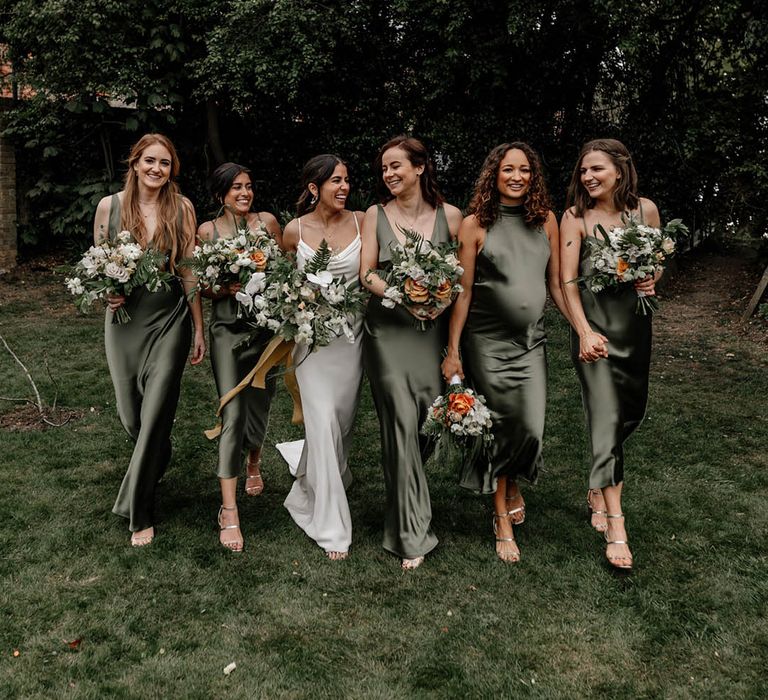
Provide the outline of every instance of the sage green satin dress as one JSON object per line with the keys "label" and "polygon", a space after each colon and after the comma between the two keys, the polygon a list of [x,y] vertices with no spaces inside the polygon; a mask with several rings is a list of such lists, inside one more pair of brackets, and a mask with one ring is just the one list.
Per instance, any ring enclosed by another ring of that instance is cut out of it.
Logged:
{"label": "sage green satin dress", "polygon": [[[250,335],[252,329],[243,318],[238,317],[239,304],[231,295],[212,301],[209,331],[211,364],[219,398],[234,388],[255,365],[272,336],[272,332],[265,328],[251,344],[235,350],[235,346]],[[240,475],[247,451],[261,447],[266,434],[271,403],[276,387],[274,375],[268,375],[265,389],[247,387],[229,402],[222,411],[222,428],[219,438],[217,474],[219,478],[233,478]],[[220,236],[214,223],[213,232],[214,241]]]}
{"label": "sage green satin dress", "polygon": [[[126,299],[125,307],[132,319],[123,325],[112,323],[112,313],[107,309],[105,321],[105,345],[107,361],[115,391],[118,414],[124,428],[135,443],[132,455],[113,508],[113,513],[129,519],[129,528],[133,533],[154,525],[155,490],[171,459],[171,434],[180,391],[181,378],[191,345],[192,329],[188,305],[180,280],[175,280],[169,289],[150,292],[143,287],[134,290]],[[109,235],[112,240],[120,230],[120,200],[115,194],[112,199],[109,221]]]}
{"label": "sage green satin dress", "polygon": [[[414,558],[427,554],[439,543],[431,528],[431,505],[424,464],[432,449],[428,440],[419,433],[433,400],[442,392],[441,355],[447,339],[447,314],[442,314],[432,326],[423,331],[417,328],[415,318],[401,305],[391,309],[382,306],[380,297],[372,294],[365,315],[363,349],[364,363],[380,425],[383,467],[386,493],[386,504],[383,543],[384,549],[403,558]],[[378,206],[377,237],[379,249],[379,268],[383,270],[391,265],[390,246],[398,243],[382,207]],[[444,209],[439,206],[431,239],[435,244],[449,242],[450,236]]]}
{"label": "sage green satin dress", "polygon": [[480,493],[495,493],[498,477],[524,478],[532,482],[536,480],[542,460],[541,454],[545,418],[547,365],[543,311],[547,296],[546,271],[550,256],[548,236],[541,226],[529,227],[524,221],[524,207],[499,204],[499,218],[487,230],[483,248],[477,255],[471,305],[462,337],[462,363],[470,385],[485,398],[492,416],[494,440],[490,446],[488,455],[480,455],[460,474],[460,485]]}
{"label": "sage green satin dress", "polygon": [[[584,363],[579,360],[579,337],[571,328],[571,357],[580,381],[592,457],[589,488],[599,488],[620,484],[624,477],[624,442],[641,423],[647,406],[652,338],[652,315],[644,316],[635,312],[638,297],[632,283],[594,293],[580,283],[580,296],[585,315],[592,329],[608,337],[608,358],[592,363]],[[579,275],[589,274],[591,265],[586,247],[582,244]]]}

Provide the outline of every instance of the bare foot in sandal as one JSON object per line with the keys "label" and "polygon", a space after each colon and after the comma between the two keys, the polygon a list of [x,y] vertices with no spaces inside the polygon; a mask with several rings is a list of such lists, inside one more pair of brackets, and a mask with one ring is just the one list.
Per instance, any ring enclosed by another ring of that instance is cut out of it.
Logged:
{"label": "bare foot in sandal", "polygon": [[606,517],[607,513],[604,497],[601,489],[589,489],[587,496],[587,503],[591,513],[591,525],[597,532],[605,532],[608,526]]}
{"label": "bare foot in sandal", "polygon": [[264,482],[260,471],[261,465],[261,448],[250,450],[246,471],[245,491],[248,496],[258,496],[264,491]]}

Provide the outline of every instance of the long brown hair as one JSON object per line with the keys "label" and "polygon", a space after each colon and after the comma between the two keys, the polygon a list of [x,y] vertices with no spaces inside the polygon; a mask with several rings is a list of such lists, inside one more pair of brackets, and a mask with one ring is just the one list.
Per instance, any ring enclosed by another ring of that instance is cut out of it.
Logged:
{"label": "long brown hair", "polygon": [[588,142],[582,147],[578,160],[571,177],[567,192],[566,208],[574,207],[574,212],[577,217],[583,217],[586,210],[593,208],[595,203],[582,183],[580,171],[584,157],[591,151],[601,151],[609,157],[621,176],[617,183],[613,192],[613,205],[616,210],[622,212],[635,210],[639,203],[639,197],[637,192],[638,178],[630,153],[622,143],[615,139],[596,139]]}
{"label": "long brown hair", "polygon": [[424,166],[424,170],[419,179],[423,198],[431,207],[435,208],[446,202],[437,184],[434,167],[426,147],[420,140],[403,134],[392,138],[382,146],[374,162],[374,168],[380,200],[383,204],[391,201],[394,197],[384,183],[382,177],[382,162],[384,153],[389,149],[397,147],[404,151],[410,163],[415,167]]}
{"label": "long brown hair", "polygon": [[500,198],[497,182],[500,164],[509,151],[515,149],[522,151],[528,160],[531,170],[531,176],[529,186],[523,201],[525,222],[530,226],[540,226],[547,220],[551,206],[540,159],[535,151],[528,144],[521,142],[508,142],[494,147],[487,156],[475,184],[467,214],[474,214],[480,226],[487,229],[498,217]]}
{"label": "long brown hair", "polygon": [[180,191],[174,179],[178,176],[180,166],[177,152],[172,142],[164,135],[157,133],[149,133],[141,137],[132,148],[127,159],[128,168],[125,177],[124,197],[121,209],[121,229],[130,231],[140,245],[146,246],[148,234],[139,205],[138,188],[138,177],[134,168],[146,148],[158,144],[167,149],[171,156],[171,169],[169,179],[162,187],[158,197],[158,225],[153,237],[153,246],[159,250],[169,251],[170,267],[173,270],[193,236],[193,232],[185,231],[184,216],[179,214],[182,203]]}

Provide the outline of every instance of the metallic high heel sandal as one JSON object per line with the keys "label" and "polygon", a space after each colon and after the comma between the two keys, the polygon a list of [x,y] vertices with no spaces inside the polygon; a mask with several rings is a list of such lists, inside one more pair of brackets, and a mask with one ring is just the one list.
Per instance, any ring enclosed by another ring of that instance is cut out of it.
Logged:
{"label": "metallic high heel sandal", "polygon": [[607,510],[597,510],[592,507],[592,496],[597,493],[601,493],[601,489],[589,489],[587,495],[587,503],[590,514],[590,524],[596,531],[605,533],[607,530],[607,522],[604,524],[595,524],[592,516],[607,516]]}
{"label": "metallic high heel sandal", "polygon": [[[609,556],[606,549],[606,557],[611,566],[617,569],[627,571],[632,569],[633,565],[633,559],[631,553],[627,556]],[[628,545],[627,540],[609,540],[606,528],[605,537],[607,545],[616,544]],[[621,513],[617,514],[606,514],[606,518],[615,519],[624,518],[624,514]],[[628,564],[618,563],[622,561],[628,561]]]}
{"label": "metallic high heel sandal", "polygon": [[493,524],[493,531],[496,542],[496,553],[498,558],[506,563],[517,563],[520,559],[520,555],[519,551],[503,552],[499,550],[498,543],[505,542],[512,542],[516,544],[514,536],[509,538],[499,537],[498,534],[498,519],[508,517],[507,514],[498,514],[494,513],[492,522]]}
{"label": "metallic high heel sandal", "polygon": [[264,484],[261,472],[261,454],[260,452],[258,458],[251,463],[250,457],[247,467],[258,469],[258,473],[254,475],[248,475],[247,470],[246,469],[245,493],[250,496],[258,496],[264,491]]}
{"label": "metallic high heel sandal", "polygon": [[[237,529],[241,528],[239,524],[235,524],[223,526],[221,521],[223,512],[225,510],[230,511],[237,510],[236,506],[227,507],[223,505],[221,505],[219,510],[217,519],[220,530],[222,532],[226,530]],[[243,544],[242,534],[240,539],[225,543],[221,543],[223,547],[229,551],[236,553],[242,552],[243,550],[244,542]]]}
{"label": "metallic high heel sandal", "polygon": [[[522,505],[507,511],[507,515],[511,518],[513,525],[522,525],[525,521],[526,509],[524,500]],[[515,501],[519,498],[522,502],[523,499],[521,494],[517,497],[505,497],[505,502],[511,501]]]}

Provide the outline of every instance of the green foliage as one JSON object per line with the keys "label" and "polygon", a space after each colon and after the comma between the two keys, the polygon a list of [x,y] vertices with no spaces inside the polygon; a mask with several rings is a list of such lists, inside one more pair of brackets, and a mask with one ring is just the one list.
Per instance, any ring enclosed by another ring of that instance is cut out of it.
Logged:
{"label": "green foliage", "polygon": [[309,273],[314,274],[327,269],[332,253],[330,248],[325,238],[324,237],[311,259],[307,261],[303,270],[305,274]]}
{"label": "green foliage", "polygon": [[[704,0],[683,5],[675,0],[556,0],[547,4],[509,0],[374,0],[300,2],[299,0],[173,0],[167,3],[140,3],[139,0],[7,0],[0,40],[7,45],[18,85],[31,87],[36,96],[18,101],[7,117],[7,133],[18,146],[23,175],[20,191],[30,191],[27,236],[43,240],[86,225],[87,196],[72,188],[74,182],[102,183],[102,191],[113,191],[120,178],[119,160],[142,131],[159,130],[171,135],[182,153],[183,187],[201,212],[206,212],[205,177],[224,158],[253,167],[259,208],[269,202],[274,210],[292,207],[300,164],[318,152],[337,152],[350,163],[354,186],[368,200],[377,174],[369,168],[380,143],[404,130],[422,137],[435,155],[442,187],[452,203],[464,204],[486,152],[504,140],[527,140],[541,152],[557,209],[582,141],[599,136],[617,136],[630,147],[641,176],[641,192],[658,202],[664,217],[679,216],[691,224],[692,231],[721,232],[722,237],[742,229],[757,237],[768,228],[768,8],[747,0]],[[51,196],[54,183],[71,188]],[[68,202],[86,197],[73,211]]]}

